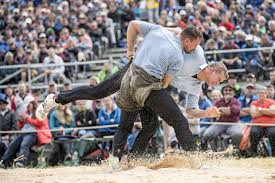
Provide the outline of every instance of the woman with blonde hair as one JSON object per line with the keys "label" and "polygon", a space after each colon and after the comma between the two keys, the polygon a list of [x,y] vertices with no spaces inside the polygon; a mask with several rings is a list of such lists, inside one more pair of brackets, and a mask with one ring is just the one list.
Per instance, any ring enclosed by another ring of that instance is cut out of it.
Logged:
{"label": "woman with blonde hair", "polygon": [[[53,129],[60,129],[61,131],[61,135],[72,135],[72,130],[66,130],[66,128],[71,128],[75,127],[74,116],[72,112],[67,105],[58,105],[55,110],[50,116],[50,128]],[[55,134],[55,136],[60,136],[60,133]]]}
{"label": "woman with blonde hair", "polygon": [[50,129],[55,130],[57,129],[61,131],[59,131],[53,132],[54,140],[54,146],[49,156],[48,163],[53,166],[63,162],[63,161],[67,161],[71,159],[72,155],[71,156],[72,145],[70,141],[73,137],[73,130],[68,129],[75,127],[75,123],[74,116],[72,112],[69,108],[68,105],[57,105],[55,110],[51,113],[50,118]]}

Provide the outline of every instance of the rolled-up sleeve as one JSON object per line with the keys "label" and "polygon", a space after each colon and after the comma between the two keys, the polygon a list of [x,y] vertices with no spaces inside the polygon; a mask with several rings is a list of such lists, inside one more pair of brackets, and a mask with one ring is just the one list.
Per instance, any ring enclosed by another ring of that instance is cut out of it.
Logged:
{"label": "rolled-up sleeve", "polygon": [[140,29],[140,32],[144,38],[149,32],[159,28],[161,28],[161,26],[159,25],[153,24],[146,22],[142,21],[138,21]]}
{"label": "rolled-up sleeve", "polygon": [[199,98],[199,96],[191,94],[188,94],[186,97],[186,109],[190,109],[199,108],[198,104]]}

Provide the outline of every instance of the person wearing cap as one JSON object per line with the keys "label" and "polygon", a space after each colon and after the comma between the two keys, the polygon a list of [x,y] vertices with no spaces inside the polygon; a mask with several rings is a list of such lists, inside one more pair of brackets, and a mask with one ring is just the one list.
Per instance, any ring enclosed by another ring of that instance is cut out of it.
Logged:
{"label": "person wearing cap", "polygon": [[[237,69],[241,68],[241,61],[239,57],[240,56],[239,53],[223,53],[221,57],[222,58],[221,61],[226,65],[228,69]],[[223,50],[229,50],[236,49],[240,49],[240,48],[234,41],[235,37],[233,36],[229,36],[226,41],[223,47]]]}
{"label": "person wearing cap", "polygon": [[238,99],[241,105],[240,116],[240,121],[243,122],[251,122],[252,118],[251,117],[250,110],[250,106],[252,102],[258,99],[258,98],[255,94],[255,87],[251,82],[249,85],[248,83],[245,89],[244,94],[239,97],[239,99]]}
{"label": "person wearing cap", "polygon": [[[242,62],[245,68],[248,73],[255,73],[256,77],[259,75],[260,69],[259,65],[260,63],[260,58],[259,51],[252,51],[248,52],[242,52],[241,56]],[[258,48],[259,46],[254,41],[254,36],[250,34],[246,36],[246,42],[242,47],[243,49],[248,48]]]}
{"label": "person wearing cap", "polygon": [[246,82],[250,84],[253,84],[256,90],[256,91],[263,87],[263,86],[257,83],[257,79],[255,75],[256,74],[250,73],[246,75]]}
{"label": "person wearing cap", "polygon": [[[5,94],[0,93],[0,131],[6,131],[13,130],[17,130],[17,120],[16,115],[12,110],[8,108],[8,104],[7,97]],[[2,136],[8,135],[6,134],[0,134],[0,142],[2,138]]]}
{"label": "person wearing cap", "polygon": [[[217,140],[218,137],[224,133],[228,135],[232,138],[232,143],[237,149],[239,145],[242,137],[242,128],[239,124],[238,126],[240,111],[240,104],[238,100],[234,98],[235,92],[235,88],[230,85],[225,85],[222,89],[223,98],[218,101],[213,105],[216,106],[220,112],[220,117],[216,119],[219,122],[232,122],[237,124],[235,125],[217,125],[213,124],[205,130],[205,131],[202,136],[202,140],[206,142],[209,142],[213,140]],[[215,151],[217,147],[213,147]]]}
{"label": "person wearing cap", "polygon": [[[275,101],[272,99],[268,99],[267,96],[268,90],[264,87],[260,89],[259,89],[257,93],[259,99],[251,103],[251,110],[250,108],[252,119],[252,124],[254,123],[271,124],[275,124]],[[269,140],[271,147],[272,156],[275,157],[275,127],[273,126],[269,126],[262,125],[258,126],[253,126],[251,127],[250,136],[250,141],[251,145],[250,150],[253,156],[257,155],[257,147],[260,140],[263,136],[264,136],[270,139]]]}
{"label": "person wearing cap", "polygon": [[218,50],[222,48],[224,44],[224,40],[222,38],[222,33],[220,32],[218,27],[217,26],[213,26],[211,29],[211,35],[210,40],[209,38],[206,42],[206,45],[209,43],[207,42],[214,41],[215,45],[215,48]]}
{"label": "person wearing cap", "polygon": [[274,85],[270,84],[266,86],[268,94],[267,92],[267,98],[275,100],[275,90]]}
{"label": "person wearing cap", "polygon": [[230,74],[228,80],[227,79],[228,85],[232,86],[235,90],[235,94],[234,98],[239,98],[242,93],[242,89],[240,85],[238,83],[237,76],[233,74]]}

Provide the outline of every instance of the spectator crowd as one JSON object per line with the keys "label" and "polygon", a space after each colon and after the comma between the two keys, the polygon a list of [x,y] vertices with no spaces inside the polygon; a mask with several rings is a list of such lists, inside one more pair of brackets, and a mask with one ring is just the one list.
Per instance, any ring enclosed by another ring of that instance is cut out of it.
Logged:
{"label": "spectator crowd", "polygon": [[[105,138],[116,133],[114,128],[71,130],[75,127],[85,127],[118,124],[120,117],[120,110],[117,106],[113,96],[93,101],[78,101],[64,106],[60,105],[50,112],[47,119],[40,121],[36,120],[35,112],[40,94],[30,89],[27,79],[44,75],[48,88],[46,94],[57,93],[60,89],[56,84],[63,83],[63,90],[70,90],[75,72],[82,71],[89,72],[93,66],[88,65],[64,67],[63,63],[88,61],[101,58],[104,52],[110,48],[125,47],[126,30],[129,22],[134,19],[143,20],[169,27],[184,27],[189,24],[194,24],[202,31],[204,38],[203,46],[205,51],[252,48],[269,47],[274,47],[275,29],[275,3],[271,0],[244,1],[208,0],[177,0],[161,1],[155,0],[126,1],[84,0],[11,0],[0,2],[0,53],[1,65],[11,65],[40,63],[47,64],[60,64],[46,68],[33,68],[30,73],[26,68],[22,68],[21,74],[4,82],[4,84],[19,84],[16,89],[9,86],[0,93],[0,131],[19,130],[23,132],[30,130],[54,130],[34,133],[6,134],[0,134],[0,167],[6,167],[11,165],[15,157],[25,157],[15,162],[16,167],[24,167],[29,165],[35,150],[50,144],[50,151],[46,159],[49,165],[55,165],[72,161],[77,158],[82,160],[89,159],[95,160],[107,158],[108,154],[112,148],[112,139]],[[266,49],[247,52],[234,52],[206,55],[207,62],[224,62],[229,69],[245,69],[245,74],[238,72],[231,74],[228,80],[221,89],[205,86],[200,96],[199,107],[204,110],[211,106],[216,106],[222,115],[217,119],[198,119],[200,122],[231,122],[233,125],[219,125],[212,124],[189,125],[194,137],[198,139],[199,149],[218,151],[223,150],[231,145],[239,151],[241,155],[254,156],[261,154],[275,156],[275,127],[262,125],[249,127],[240,124],[249,123],[275,124],[275,71],[271,69],[275,63],[275,57],[273,49]],[[170,148],[180,148],[172,130],[163,124],[148,146],[148,152],[160,153],[163,146],[161,134],[163,130]],[[87,84],[96,85],[118,70],[117,66],[107,62],[97,76],[90,77]],[[184,113],[185,101],[185,93],[176,90],[172,95]],[[128,148],[130,148],[141,126],[138,122],[128,138]],[[0,69],[0,80],[17,71],[17,69]],[[263,84],[259,84],[258,80],[264,80]],[[245,80],[245,85],[239,83]],[[192,122],[197,119],[188,119]]]}

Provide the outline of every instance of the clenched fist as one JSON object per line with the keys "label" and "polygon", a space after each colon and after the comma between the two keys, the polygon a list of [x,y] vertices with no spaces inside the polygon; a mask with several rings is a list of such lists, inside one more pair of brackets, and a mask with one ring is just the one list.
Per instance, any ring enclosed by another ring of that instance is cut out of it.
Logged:
{"label": "clenched fist", "polygon": [[132,60],[134,56],[134,51],[129,51],[128,49],[127,54],[127,58],[129,63],[133,61]]}
{"label": "clenched fist", "polygon": [[211,107],[207,109],[206,110],[206,114],[208,118],[220,117],[220,113],[217,107],[213,106],[214,107]]}

